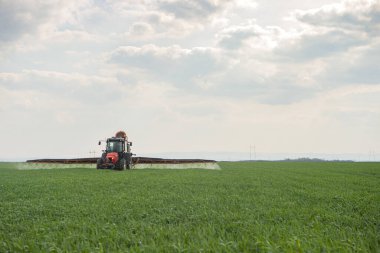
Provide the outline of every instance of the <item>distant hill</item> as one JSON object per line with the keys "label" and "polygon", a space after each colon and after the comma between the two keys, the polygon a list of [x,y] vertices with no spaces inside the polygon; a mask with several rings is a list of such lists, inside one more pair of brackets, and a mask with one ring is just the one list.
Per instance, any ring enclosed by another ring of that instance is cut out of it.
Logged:
{"label": "distant hill", "polygon": [[243,162],[263,162],[268,161],[285,162],[356,162],[352,160],[328,160],[317,158],[313,158],[303,157],[301,158],[291,159],[289,158],[281,160],[243,160]]}

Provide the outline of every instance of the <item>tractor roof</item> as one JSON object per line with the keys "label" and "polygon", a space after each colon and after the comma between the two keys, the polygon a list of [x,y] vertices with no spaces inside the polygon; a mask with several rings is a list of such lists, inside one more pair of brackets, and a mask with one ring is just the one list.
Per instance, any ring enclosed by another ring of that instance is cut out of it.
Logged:
{"label": "tractor roof", "polygon": [[118,141],[122,142],[126,140],[124,138],[110,137],[112,138],[108,138],[107,141]]}

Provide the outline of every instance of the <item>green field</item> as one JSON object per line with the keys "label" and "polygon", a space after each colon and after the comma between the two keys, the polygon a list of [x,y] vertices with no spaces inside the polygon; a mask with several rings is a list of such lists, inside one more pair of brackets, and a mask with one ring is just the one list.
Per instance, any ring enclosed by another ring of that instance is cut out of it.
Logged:
{"label": "green field", "polygon": [[380,252],[380,163],[277,163],[273,162],[241,163],[220,163],[222,170],[135,170],[120,172],[80,168],[44,170],[17,170],[13,164],[0,163],[0,252],[212,252]]}

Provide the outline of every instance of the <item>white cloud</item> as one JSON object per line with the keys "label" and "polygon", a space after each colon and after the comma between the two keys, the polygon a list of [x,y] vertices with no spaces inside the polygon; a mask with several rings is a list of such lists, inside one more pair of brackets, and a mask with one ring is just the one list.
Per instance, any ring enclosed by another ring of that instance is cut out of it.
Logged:
{"label": "white cloud", "polygon": [[130,29],[130,34],[133,36],[145,36],[153,32],[153,29],[150,24],[145,23],[141,22],[137,22],[132,25]]}
{"label": "white cloud", "polygon": [[268,27],[264,28],[256,24],[256,20],[251,20],[245,24],[233,26],[228,27],[221,31],[217,36],[219,40],[219,45],[227,49],[239,49],[244,46],[245,47],[257,48],[265,50],[266,49],[272,49],[276,47],[284,35],[285,37],[285,32],[279,27]]}
{"label": "white cloud", "polygon": [[178,47],[180,46],[163,47],[159,47],[155,45],[145,45],[141,47],[130,47],[132,46],[121,47],[112,52],[110,56],[110,62],[118,65],[124,67],[134,68],[142,70],[145,80],[159,80],[167,82],[179,88],[184,88],[187,90],[197,89],[202,87],[197,86],[195,82],[197,80],[211,74],[219,69],[223,65],[220,65],[216,50],[211,48],[205,48],[197,47],[189,49]]}
{"label": "white cloud", "polygon": [[231,0],[192,0],[194,1],[186,0],[159,0],[157,5],[159,9],[171,14],[173,14],[176,18],[181,19],[195,19],[200,20],[206,19],[224,9],[227,3],[232,2]]}
{"label": "white cloud", "polygon": [[87,5],[87,1],[63,1],[65,2],[57,1],[26,1],[16,0],[14,1],[1,1],[0,6],[0,42],[11,42],[19,39],[26,35],[32,35],[38,33],[44,34],[43,33],[49,30],[56,29],[57,25],[68,24],[72,24],[76,22],[75,15],[80,7]]}
{"label": "white cloud", "polygon": [[236,0],[235,3],[236,6],[240,8],[256,9],[255,8],[257,7],[257,3],[255,1],[249,0]]}
{"label": "white cloud", "polygon": [[[339,26],[345,20],[340,20],[341,16],[351,12],[359,17],[354,20],[368,20],[367,28],[372,30],[377,29],[377,24],[373,23],[377,16],[375,11],[377,4],[372,1],[347,1],[340,4],[329,5],[315,10],[297,12],[297,17],[305,22],[302,17],[313,14],[313,22],[308,22],[309,26],[302,26],[295,30],[286,30],[279,27],[262,27],[255,21],[230,26],[221,31],[217,37],[220,46],[227,50],[228,57],[239,59],[226,71],[217,75],[215,79],[210,81],[217,83],[215,93],[233,96],[237,98],[248,97],[262,103],[279,104],[287,104],[309,99],[316,95],[323,90],[326,92],[336,87],[358,83],[365,83],[380,84],[377,73],[380,71],[376,64],[378,44],[376,38],[372,38],[362,32],[347,25]],[[335,25],[325,25],[325,16],[336,21]],[[340,8],[340,12],[335,10]]]}
{"label": "white cloud", "polygon": [[[45,96],[58,97],[76,104],[87,104],[110,103],[122,98],[124,93],[120,92],[123,88],[116,78],[112,77],[95,76],[91,76],[75,73],[66,73],[49,71],[31,70],[25,70],[20,73],[0,73],[0,87],[2,87],[9,91],[17,91],[21,93],[36,92]],[[113,99],[111,100],[107,99],[110,95]],[[48,103],[45,104],[47,107]]]}
{"label": "white cloud", "polygon": [[357,31],[369,33],[374,36],[378,36],[380,29],[380,2],[376,0],[348,0],[337,3],[323,6],[319,8],[305,11],[296,11],[295,14],[296,18],[301,21],[314,26],[320,26],[331,27],[339,29],[357,30]]}
{"label": "white cloud", "polygon": [[[213,24],[215,20],[220,18],[220,15],[234,2],[231,0],[214,1],[204,0],[189,1],[167,0],[158,0],[156,1],[149,0],[140,2],[132,1],[106,1],[112,13],[117,19],[108,18],[114,22],[120,22],[121,24],[114,28],[126,29],[129,37],[140,40],[149,38],[153,39],[162,38],[171,38],[184,37],[195,31],[201,31],[210,24]],[[141,35],[142,28],[145,32],[143,38]]]}
{"label": "white cloud", "polygon": [[380,41],[374,41],[376,42],[359,47],[347,52],[338,58],[333,58],[329,60],[329,64],[327,68],[323,71],[319,77],[320,80],[324,82],[328,81],[340,85],[350,85],[358,83],[367,84],[380,85],[380,65],[378,64],[378,60],[380,56]]}
{"label": "white cloud", "polygon": [[302,33],[297,37],[282,42],[282,44],[276,49],[276,53],[291,60],[307,61],[327,57],[332,57],[337,54],[346,52],[352,48],[353,48],[367,44],[367,40],[361,36],[355,33],[341,31],[337,30],[327,31],[320,31],[316,30],[311,32]]}
{"label": "white cloud", "polygon": [[7,42],[16,40],[25,34],[32,33],[37,31],[39,27],[48,22],[51,16],[50,9],[53,5],[41,3],[40,6],[36,5],[32,1],[27,2],[21,1],[1,1],[0,6],[0,42]]}

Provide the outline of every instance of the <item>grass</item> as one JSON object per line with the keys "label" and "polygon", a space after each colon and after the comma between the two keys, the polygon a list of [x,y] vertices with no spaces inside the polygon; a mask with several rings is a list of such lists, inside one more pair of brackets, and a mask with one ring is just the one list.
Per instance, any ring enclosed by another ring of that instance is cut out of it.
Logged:
{"label": "grass", "polygon": [[380,252],[380,163],[236,163],[221,163],[222,170],[140,170],[120,172],[90,169],[16,170],[13,164],[0,163],[0,252],[202,252]]}

